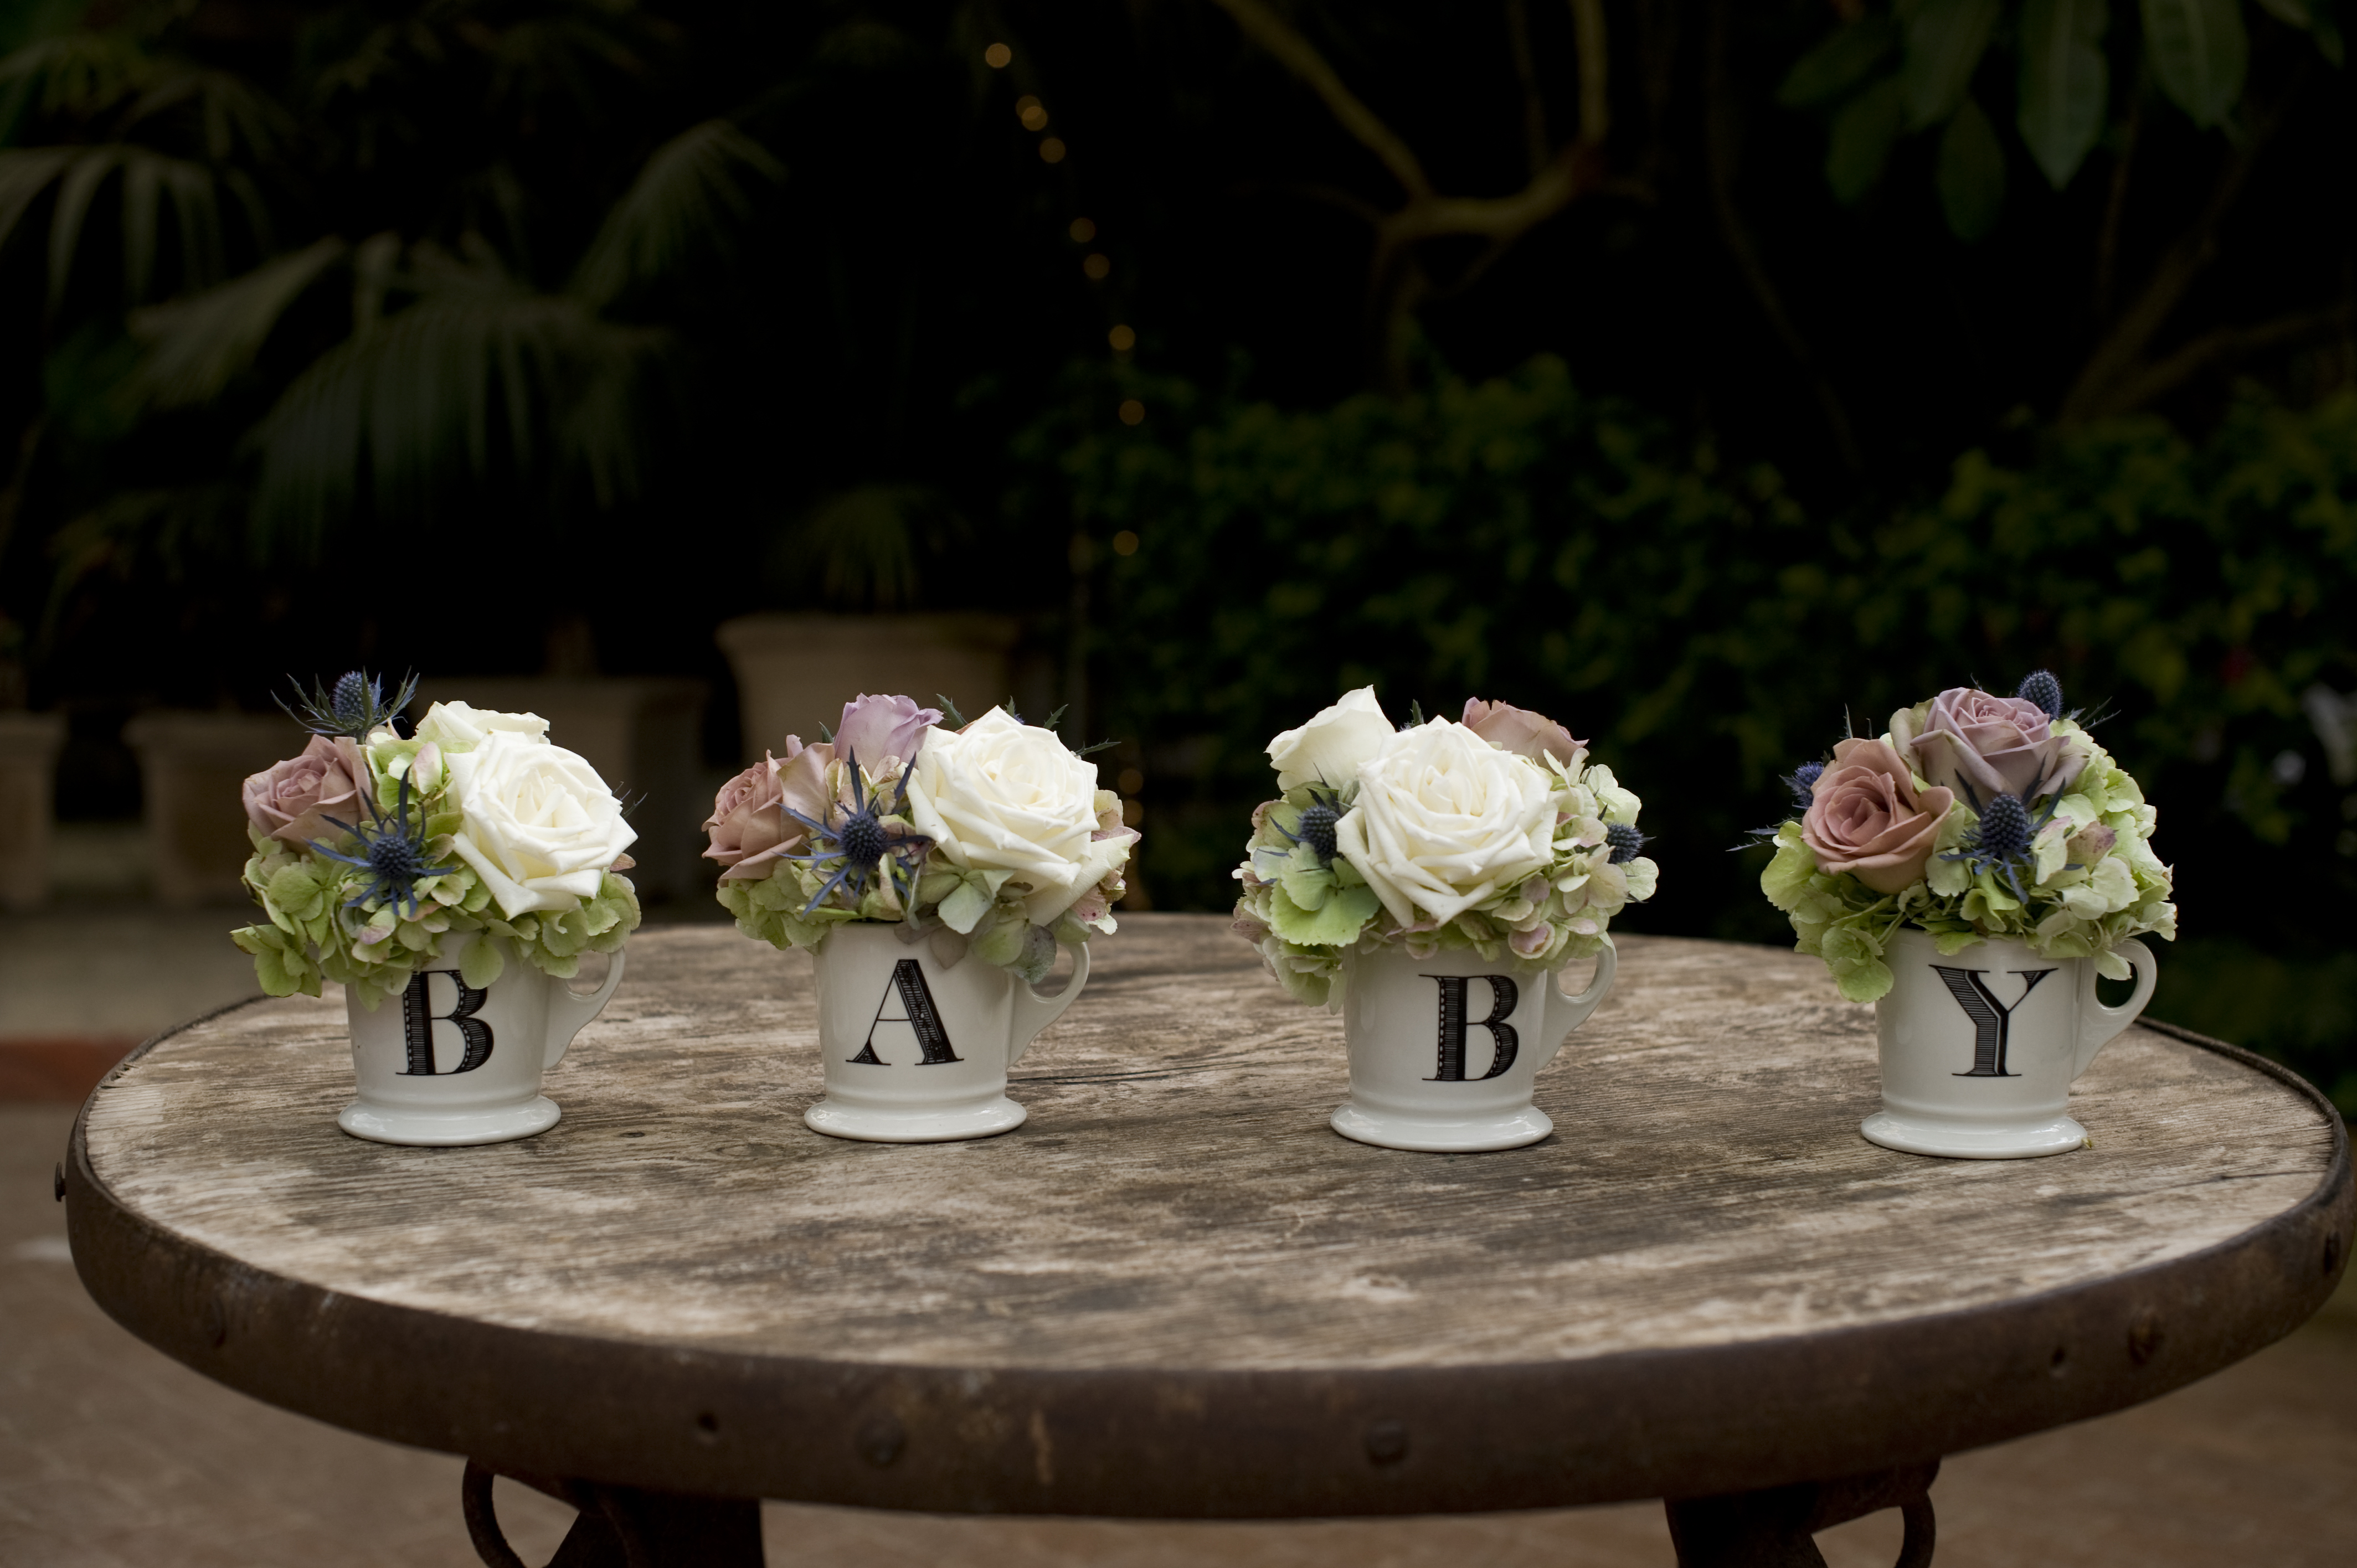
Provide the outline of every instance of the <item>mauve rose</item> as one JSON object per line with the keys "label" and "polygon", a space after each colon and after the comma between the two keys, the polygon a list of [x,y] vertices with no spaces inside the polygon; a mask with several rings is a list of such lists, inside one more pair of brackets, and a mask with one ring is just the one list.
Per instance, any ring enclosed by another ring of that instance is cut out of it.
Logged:
{"label": "mauve rose", "polygon": [[1896,894],[1922,877],[1943,822],[1955,801],[1953,791],[1943,786],[1916,790],[1909,768],[1893,746],[1885,741],[1850,738],[1835,744],[1834,762],[1813,785],[1813,800],[1802,820],[1801,833],[1822,872],[1852,874],[1877,893]]}
{"label": "mauve rose", "polygon": [[926,731],[943,717],[939,710],[920,707],[906,695],[862,695],[845,705],[833,744],[836,756],[856,757],[864,769],[873,774],[888,759],[904,765],[913,759]]}
{"label": "mauve rose", "polygon": [[781,810],[786,798],[784,776],[813,750],[790,735],[783,759],[772,754],[727,782],[716,795],[714,814],[702,824],[711,842],[704,854],[726,867],[720,880],[759,880],[774,874],[779,858],[800,845],[810,831]]}
{"label": "mauve rose", "polygon": [[1551,756],[1567,767],[1575,766],[1587,749],[1587,743],[1574,738],[1567,728],[1542,714],[1504,703],[1469,699],[1463,710],[1462,725],[1501,749],[1537,760]]}
{"label": "mauve rose", "polygon": [[2015,794],[2026,802],[2067,789],[2083,767],[2084,756],[2062,736],[2052,734],[2050,717],[2036,704],[2022,698],[2001,697],[1970,688],[1953,688],[1933,699],[1923,733],[1912,736],[1912,749],[1922,777],[1930,783],[1951,789],[1983,808],[1997,794]]}
{"label": "mauve rose", "polygon": [[299,755],[245,779],[242,801],[254,829],[298,848],[318,839],[337,840],[342,833],[327,820],[331,815],[350,823],[365,811],[358,782],[368,778],[368,767],[357,745],[350,738],[313,736]]}

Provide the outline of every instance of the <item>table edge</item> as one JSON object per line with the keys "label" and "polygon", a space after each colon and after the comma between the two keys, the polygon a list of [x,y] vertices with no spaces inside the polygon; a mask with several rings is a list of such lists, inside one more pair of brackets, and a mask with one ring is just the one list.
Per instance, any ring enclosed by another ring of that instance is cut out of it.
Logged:
{"label": "table edge", "polygon": [[267,999],[257,995],[159,1032],[110,1071],[76,1115],[67,1170],[68,1222],[77,1272],[94,1300],[125,1329],[212,1380],[283,1408],[382,1439],[471,1456],[500,1470],[560,1475],[694,1493],[938,1512],[1188,1519],[1348,1517],[1534,1509],[1730,1492],[1917,1463],[2122,1409],[2207,1376],[2288,1334],[2328,1300],[2346,1266],[2357,1204],[2347,1126],[2322,1091],[2286,1067],[2236,1046],[2154,1019],[2139,1025],[2280,1081],[2309,1101],[2333,1130],[2335,1150],[2323,1177],[2298,1205],[2190,1255],[2003,1304],[1738,1344],[1618,1352],[1556,1362],[1429,1369],[1164,1371],[881,1364],[707,1350],[501,1326],[344,1294],[266,1273],[133,1210],[94,1172],[87,1144],[89,1113],[120,1075],[171,1037]]}

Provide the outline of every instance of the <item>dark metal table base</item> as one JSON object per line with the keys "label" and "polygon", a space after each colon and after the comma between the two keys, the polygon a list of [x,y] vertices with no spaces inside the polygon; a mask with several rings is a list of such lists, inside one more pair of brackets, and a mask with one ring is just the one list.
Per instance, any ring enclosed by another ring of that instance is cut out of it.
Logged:
{"label": "dark metal table base", "polygon": [[[759,1500],[714,1498],[500,1472],[577,1509],[578,1516],[547,1568],[764,1568]],[[498,1523],[492,1496],[494,1472],[469,1460],[462,1481],[462,1505],[472,1544],[486,1568],[528,1568],[507,1541]]]}
{"label": "dark metal table base", "polygon": [[[1896,1568],[1929,1568],[1936,1530],[1928,1490],[1940,1467],[1937,1461],[1842,1480],[1799,1484],[1753,1492],[1664,1502],[1679,1568],[1825,1568],[1812,1537],[1820,1530],[1892,1507],[1902,1509],[1906,1532]],[[704,1498],[512,1474],[511,1477],[574,1507],[579,1516],[547,1568],[764,1568],[759,1501]],[[469,1460],[462,1485],[462,1504],[471,1541],[485,1568],[527,1568],[500,1530],[492,1499],[494,1472]]]}
{"label": "dark metal table base", "polygon": [[1932,1562],[1935,1534],[1933,1509],[1927,1492],[1940,1467],[1937,1461],[1834,1481],[1799,1484],[1749,1493],[1668,1501],[1664,1505],[1680,1568],[1824,1568],[1824,1560],[1812,1540],[1816,1532],[1888,1508],[1901,1509],[1905,1523],[1904,1541],[1895,1568],[1924,1568]]}

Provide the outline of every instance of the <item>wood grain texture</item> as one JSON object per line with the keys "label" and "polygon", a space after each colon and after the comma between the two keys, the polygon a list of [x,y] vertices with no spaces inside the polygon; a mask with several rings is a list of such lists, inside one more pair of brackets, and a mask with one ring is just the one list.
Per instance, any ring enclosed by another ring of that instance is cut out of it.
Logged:
{"label": "wood grain texture", "polygon": [[1091,988],[1013,1075],[1029,1124],[987,1142],[920,1147],[845,1144],[808,1133],[799,1115],[820,1090],[808,960],[773,953],[721,927],[649,930],[632,940],[628,980],[547,1084],[565,1119],[537,1140],[476,1149],[396,1149],[345,1137],[332,1120],[351,1091],[341,998],[255,1003],[173,1036],[102,1090],[85,1122],[91,1167],[128,1209],[265,1272],[350,1295],[530,1329],[884,1366],[1230,1370],[1492,1366],[1772,1338],[2002,1304],[2198,1252],[2299,1205],[2331,1167],[2336,1133],[2310,1100],[2232,1060],[2138,1027],[2115,1040],[2082,1081],[2073,1106],[2096,1147],[2037,1162],[1940,1162],[1876,1148],[1855,1129],[1878,1104],[1871,1011],[1838,1002],[1815,961],[1773,950],[1669,939],[1624,939],[1618,990],[1537,1081],[1557,1133],[1529,1149],[1478,1155],[1409,1155],[1348,1143],[1324,1125],[1345,1080],[1339,1019],[1287,1003],[1216,917],[1144,916],[1097,946]]}

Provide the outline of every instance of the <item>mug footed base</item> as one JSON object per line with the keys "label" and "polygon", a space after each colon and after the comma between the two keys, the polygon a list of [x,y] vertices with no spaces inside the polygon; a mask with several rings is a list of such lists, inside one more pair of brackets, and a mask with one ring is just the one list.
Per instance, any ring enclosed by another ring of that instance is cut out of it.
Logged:
{"label": "mug footed base", "polygon": [[536,1096],[528,1102],[490,1111],[441,1113],[372,1106],[357,1101],[339,1112],[337,1124],[347,1133],[369,1141],[408,1146],[467,1146],[516,1140],[539,1134],[556,1124],[562,1115],[557,1104],[544,1096]]}
{"label": "mug footed base", "polygon": [[880,1143],[936,1143],[989,1137],[1010,1131],[1025,1122],[1028,1113],[1022,1105],[1002,1096],[985,1105],[946,1111],[904,1111],[853,1106],[824,1099],[806,1109],[802,1119],[811,1130],[831,1137]]}
{"label": "mug footed base", "polygon": [[1413,1152],[1492,1152],[1524,1146],[1545,1138],[1553,1130],[1552,1119],[1533,1106],[1510,1114],[1452,1120],[1410,1117],[1365,1110],[1348,1101],[1334,1112],[1329,1124],[1340,1135],[1371,1145]]}
{"label": "mug footed base", "polygon": [[2022,1159],[2064,1154],[2090,1144],[2084,1127],[2069,1115],[2003,1127],[1964,1125],[1900,1117],[1886,1111],[1868,1117],[1859,1128],[1867,1141],[1900,1152],[1941,1157],[1975,1159]]}

